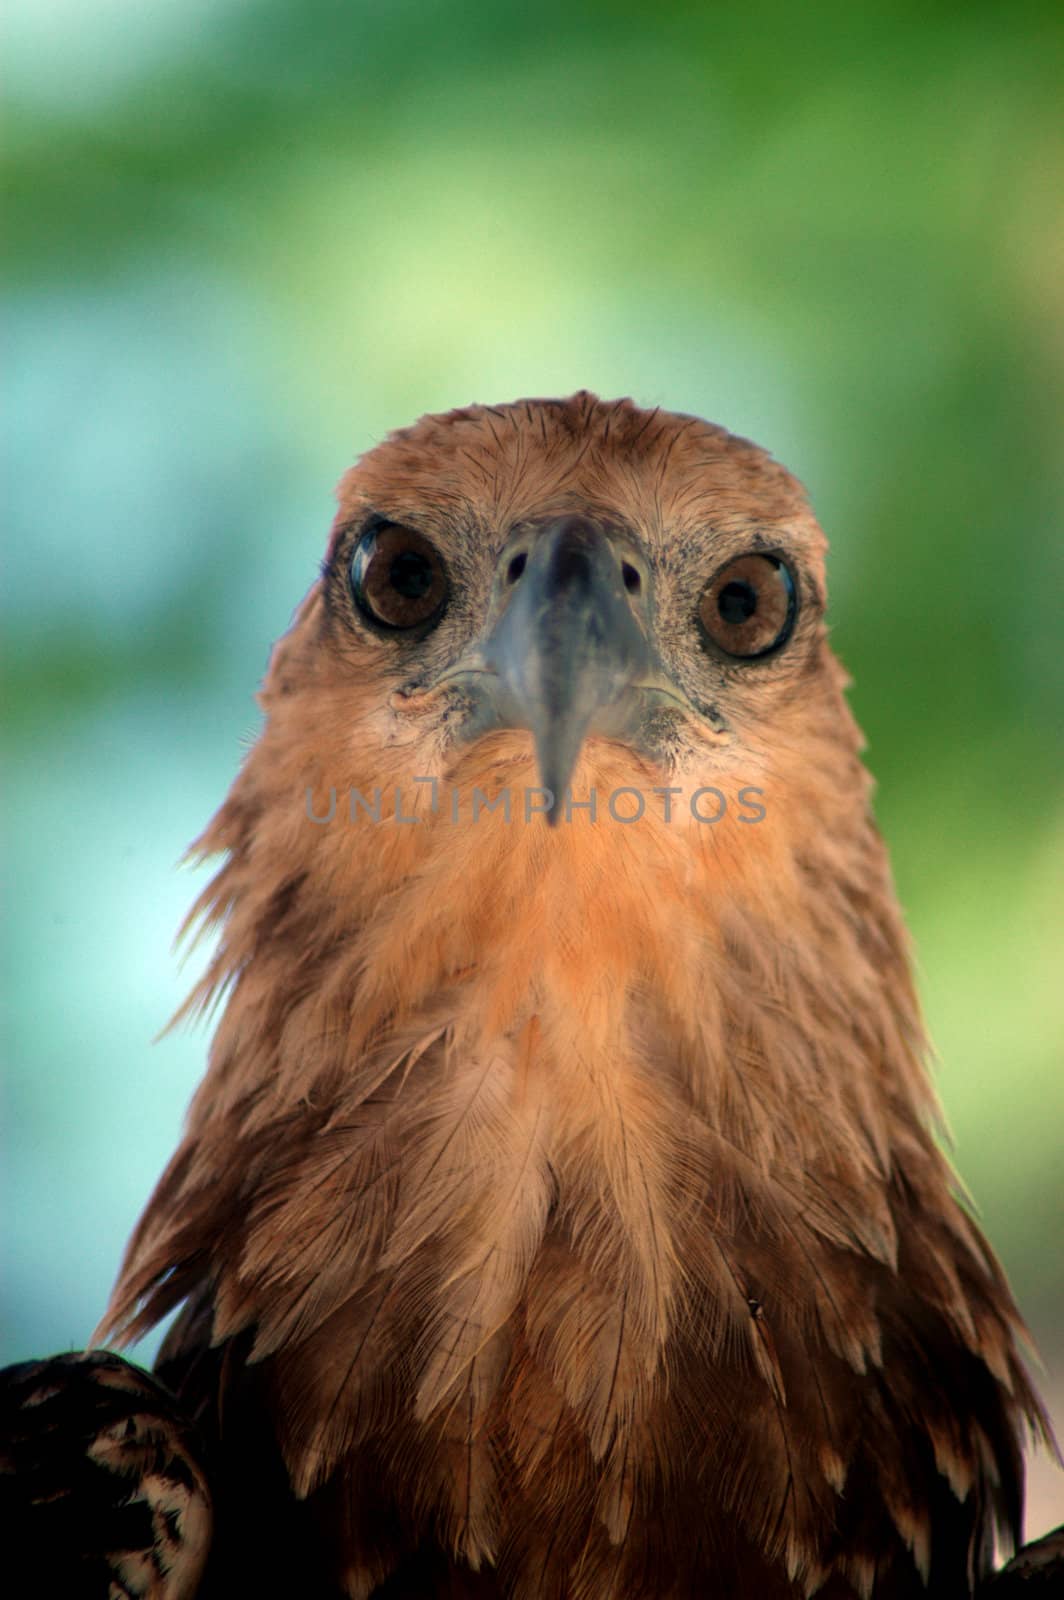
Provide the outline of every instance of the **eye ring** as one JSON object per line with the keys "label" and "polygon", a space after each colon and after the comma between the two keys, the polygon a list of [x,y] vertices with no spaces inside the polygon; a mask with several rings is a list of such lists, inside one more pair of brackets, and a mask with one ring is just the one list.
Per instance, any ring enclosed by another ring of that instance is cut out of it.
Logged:
{"label": "eye ring", "polygon": [[791,636],[797,615],[797,587],[792,571],[779,556],[750,551],[725,563],[705,587],[698,604],[697,621],[704,638],[714,649],[735,660],[752,661],[779,651]]}
{"label": "eye ring", "polygon": [[450,584],[446,566],[438,550],[424,535],[401,524],[379,523],[364,532],[354,547],[350,562],[350,588],[357,608],[374,627],[390,632],[428,630],[440,620],[450,595]]}

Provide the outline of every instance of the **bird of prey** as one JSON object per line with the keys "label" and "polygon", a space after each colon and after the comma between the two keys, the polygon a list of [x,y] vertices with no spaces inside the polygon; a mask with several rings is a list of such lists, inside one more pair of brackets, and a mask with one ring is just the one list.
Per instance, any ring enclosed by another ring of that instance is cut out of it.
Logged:
{"label": "bird of prey", "polygon": [[204,1439],[214,1530],[201,1595],[288,1593],[323,1600],[901,1600],[970,1598],[1021,1528],[1024,1435],[1050,1435],[1022,1359],[1023,1329],[1002,1272],[941,1151],[909,952],[840,668],[825,632],[824,539],[799,483],[761,448],[706,421],[581,394],[430,415],[369,451],[345,477],[322,571],[273,654],[261,695],[265,728],[197,849],[225,859],[193,912],[220,936],[191,1008],[225,1007],[181,1143],[138,1224],[97,1339],[130,1340],[180,1306],[155,1370]]}

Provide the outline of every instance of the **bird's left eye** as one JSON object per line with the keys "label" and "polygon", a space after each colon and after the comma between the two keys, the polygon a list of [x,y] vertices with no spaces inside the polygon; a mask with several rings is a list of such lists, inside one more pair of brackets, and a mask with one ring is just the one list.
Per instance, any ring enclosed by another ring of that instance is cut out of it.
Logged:
{"label": "bird's left eye", "polygon": [[434,624],[443,613],[449,593],[449,581],[442,557],[429,540],[414,530],[395,524],[383,524],[364,534],[355,548],[350,566],[352,594],[359,608],[370,621],[386,629],[402,630]]}
{"label": "bird's left eye", "polygon": [[747,659],[764,656],[782,646],[790,636],[796,616],[796,588],[790,569],[777,557],[759,554],[748,554],[730,561],[714,577],[703,593],[698,608],[698,621],[709,641],[730,656]]}

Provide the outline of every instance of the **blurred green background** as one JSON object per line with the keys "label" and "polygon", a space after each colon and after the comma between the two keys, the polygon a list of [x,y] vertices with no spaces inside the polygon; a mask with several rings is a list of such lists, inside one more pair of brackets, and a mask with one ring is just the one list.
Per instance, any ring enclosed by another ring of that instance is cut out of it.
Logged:
{"label": "blurred green background", "polygon": [[[169,941],[202,876],[173,866],[223,795],[258,718],[251,698],[270,644],[316,573],[338,476],[355,454],[425,410],[587,388],[705,415],[766,444],[805,480],[832,543],[833,619],[911,926],[957,1159],[1042,1347],[1058,1417],[1064,1410],[1064,1001],[1061,611],[1064,359],[1064,12],[1052,5],[724,6],[686,4],[309,3],[305,0],[13,0],[6,9],[7,357],[5,452],[8,826],[6,1360],[82,1343],[102,1308],[123,1242],[171,1148],[206,1049],[202,1033],[151,1043],[204,959],[179,972]],[[1032,1530],[1064,1515],[1060,1477],[1039,1467]]]}

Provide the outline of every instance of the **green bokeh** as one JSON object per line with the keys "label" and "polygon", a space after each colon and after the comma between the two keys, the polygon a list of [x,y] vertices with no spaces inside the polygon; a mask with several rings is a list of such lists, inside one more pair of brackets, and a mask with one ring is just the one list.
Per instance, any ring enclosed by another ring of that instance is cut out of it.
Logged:
{"label": "green bokeh", "polygon": [[337,476],[357,452],[424,410],[585,388],[706,415],[767,444],[806,481],[832,543],[833,638],[847,665],[910,924],[959,1165],[1052,1363],[1064,1354],[1061,787],[1064,393],[1064,28],[1056,6],[563,5],[246,3],[139,6],[131,0],[19,0],[7,20],[8,465],[5,480],[9,781],[9,1295],[5,1355],[82,1342],[101,1308],[125,1236],[169,1150],[203,1059],[202,1036],[148,1044],[186,988],[167,947],[196,881],[172,865],[222,796],[257,716],[250,698],[271,641],[316,573]]}

